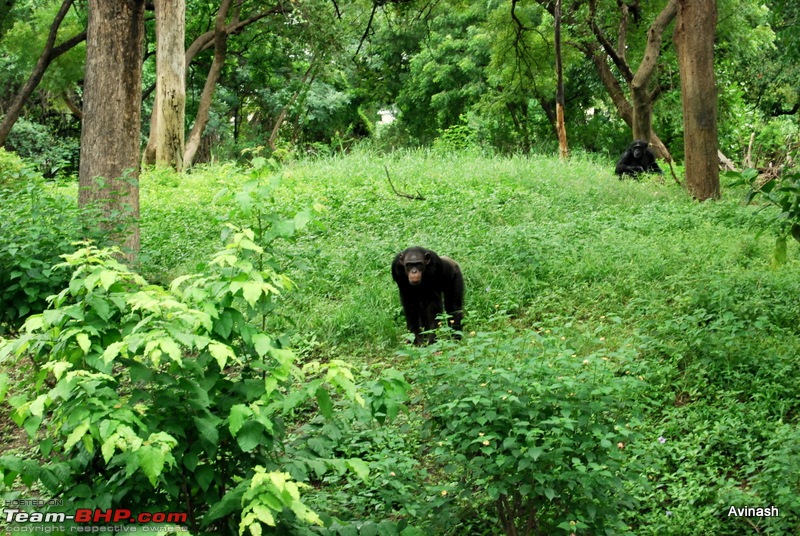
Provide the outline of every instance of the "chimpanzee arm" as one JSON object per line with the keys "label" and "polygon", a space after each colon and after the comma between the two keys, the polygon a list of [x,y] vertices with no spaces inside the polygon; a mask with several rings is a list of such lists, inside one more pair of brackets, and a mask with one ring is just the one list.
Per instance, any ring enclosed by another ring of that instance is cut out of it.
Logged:
{"label": "chimpanzee arm", "polygon": [[661,168],[660,168],[656,162],[654,157],[651,156],[650,161],[646,169],[647,172],[652,172],[657,173],[663,175],[664,173]]}
{"label": "chimpanzee arm", "polygon": [[643,172],[644,169],[638,160],[633,155],[630,150],[626,150],[619,160],[616,166],[615,172],[617,175],[632,174]]}
{"label": "chimpanzee arm", "polygon": [[463,275],[459,266],[455,261],[444,256],[442,259],[446,267],[446,285],[444,295],[444,302],[445,310],[451,317],[450,321],[452,329],[456,331],[461,331],[462,327],[464,290],[464,284]]}

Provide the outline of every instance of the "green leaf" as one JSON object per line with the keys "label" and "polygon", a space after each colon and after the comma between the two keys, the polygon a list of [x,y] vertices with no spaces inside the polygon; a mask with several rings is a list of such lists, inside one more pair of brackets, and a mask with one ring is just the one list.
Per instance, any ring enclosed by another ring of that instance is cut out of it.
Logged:
{"label": "green leaf", "polygon": [[108,345],[105,350],[102,357],[104,364],[108,364],[112,361],[119,355],[122,348],[126,346],[126,343],[123,341],[118,341]]}
{"label": "green leaf", "polygon": [[219,433],[217,429],[217,425],[220,419],[210,416],[205,417],[193,417],[193,421],[197,427],[198,431],[203,438],[215,446],[218,444],[219,438]]}
{"label": "green leaf", "polygon": [[324,386],[320,386],[316,391],[316,397],[320,410],[324,417],[329,419],[333,417],[333,403],[327,390]]}
{"label": "green leaf", "polygon": [[171,359],[179,364],[183,363],[182,362],[182,354],[181,350],[179,346],[173,339],[167,338],[161,338],[160,341],[160,347]]}
{"label": "green leaf", "polygon": [[242,497],[248,485],[249,481],[242,481],[237,487],[230,491],[218,502],[210,507],[209,511],[203,518],[202,526],[206,526],[218,519],[238,511],[241,511],[242,507],[241,503]]}
{"label": "green leaf", "polygon": [[3,402],[8,391],[9,387],[9,376],[5,373],[0,373],[0,404]]}
{"label": "green leaf", "polygon": [[254,282],[250,281],[242,284],[243,292],[243,297],[248,303],[251,307],[255,307],[256,303],[263,293],[262,283]]}
{"label": "green leaf", "polygon": [[77,426],[69,435],[64,445],[63,452],[69,452],[72,448],[72,447],[80,441],[90,428],[90,424],[88,420],[87,420]]}
{"label": "green leaf", "polygon": [[91,347],[91,342],[88,335],[85,333],[78,333],[75,337],[76,341],[85,354],[83,355],[88,354]]}
{"label": "green leaf", "polygon": [[228,424],[231,435],[236,436],[246,420],[252,416],[253,414],[252,410],[247,406],[243,404],[237,404],[232,406],[228,419]]}
{"label": "green leaf", "polygon": [[363,460],[356,458],[352,458],[345,461],[346,462],[347,467],[354,471],[359,478],[363,481],[367,481],[369,474],[369,467]]}
{"label": "green leaf", "polygon": [[226,309],[221,313],[214,323],[214,332],[218,334],[225,339],[229,339],[234,323],[234,314],[231,309]]}
{"label": "green leaf", "polygon": [[245,452],[249,452],[264,442],[265,438],[263,432],[264,428],[261,424],[252,420],[248,420],[242,427],[236,437],[237,442],[240,448]]}
{"label": "green leaf", "polygon": [[771,262],[772,267],[776,268],[786,263],[787,259],[787,240],[785,236],[777,238]]}
{"label": "green leaf", "polygon": [[107,292],[113,284],[117,281],[119,275],[117,272],[109,270],[104,270],[100,275],[100,280],[103,287]]}
{"label": "green leaf", "polygon": [[276,526],[275,520],[271,510],[264,505],[260,504],[253,505],[253,511],[259,520],[263,523],[269,526]]}
{"label": "green leaf", "polygon": [[208,491],[210,485],[213,481],[215,477],[215,468],[211,465],[206,464],[200,466],[196,468],[195,473],[195,478],[198,484],[203,491]]}
{"label": "green leaf", "polygon": [[151,485],[156,486],[157,481],[163,470],[166,459],[166,454],[162,449],[153,447],[148,445],[144,445],[138,449],[137,454],[139,461],[139,466],[150,481]]}
{"label": "green leaf", "polygon": [[256,351],[260,357],[264,357],[273,347],[272,340],[267,335],[260,333],[252,336],[252,342]]}
{"label": "green leaf", "polygon": [[215,341],[211,341],[208,346],[208,351],[217,362],[220,370],[224,370],[227,364],[228,360],[236,361],[236,357],[232,349],[227,345]]}
{"label": "green leaf", "polygon": [[116,444],[117,436],[113,435],[101,444],[101,452],[103,456],[104,460],[107,465],[111,459],[116,449]]}

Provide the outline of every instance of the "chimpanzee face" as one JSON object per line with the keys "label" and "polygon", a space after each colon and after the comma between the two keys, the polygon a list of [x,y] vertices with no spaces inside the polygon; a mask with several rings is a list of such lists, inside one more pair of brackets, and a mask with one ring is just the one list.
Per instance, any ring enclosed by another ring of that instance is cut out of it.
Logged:
{"label": "chimpanzee face", "polygon": [[427,254],[422,254],[418,252],[410,252],[403,256],[400,260],[404,267],[407,275],[409,284],[415,286],[421,284],[423,279],[423,275],[426,267],[430,262],[430,256]]}
{"label": "chimpanzee face", "polygon": [[638,144],[634,144],[633,151],[633,155],[635,159],[640,160],[643,155],[644,151],[646,147],[644,144],[636,143]]}

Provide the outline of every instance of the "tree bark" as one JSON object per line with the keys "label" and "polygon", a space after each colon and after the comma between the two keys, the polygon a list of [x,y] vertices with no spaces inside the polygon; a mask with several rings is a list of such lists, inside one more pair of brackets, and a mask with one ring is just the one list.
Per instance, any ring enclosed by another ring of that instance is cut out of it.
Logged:
{"label": "tree bark", "polygon": [[[128,260],[133,261],[139,249],[139,229],[136,221],[139,215],[138,173],[141,108],[145,0],[89,0],[86,61],[79,180],[79,205],[83,207],[94,205],[101,209],[107,221],[102,224],[107,227],[122,223],[127,224],[127,229],[121,234],[114,237],[125,253]],[[92,221],[86,221],[87,225],[98,225]]]}
{"label": "tree bark", "polygon": [[557,81],[556,108],[556,127],[559,143],[559,150],[560,160],[568,160],[569,154],[564,112],[565,100],[563,76],[563,70],[561,46],[561,0],[556,0],[554,8],[554,37],[555,57]]}
{"label": "tree bark", "polygon": [[0,147],[4,144],[13,126],[18,119],[26,102],[40,82],[47,68],[54,59],[72,48],[85,39],[86,34],[82,33],[55,47],[58,30],[74,0],[64,0],[52,24],[43,50],[30,76],[10,106],[8,111],[0,124]]}
{"label": "tree bark", "polygon": [[201,96],[195,121],[185,147],[183,159],[185,168],[190,167],[198,150],[202,136],[209,119],[210,109],[216,84],[223,66],[227,50],[228,29],[225,22],[233,0],[223,0],[218,11],[215,21],[214,44],[214,57]]}
{"label": "tree bark", "polygon": [[152,155],[152,159],[156,165],[170,166],[180,172],[183,168],[185,129],[185,100],[186,96],[185,83],[185,0],[157,0],[155,5],[156,11],[156,37],[157,41],[156,64],[156,94],[151,124],[151,133],[145,155]]}
{"label": "tree bark", "polygon": [[649,139],[652,128],[652,109],[654,100],[649,89],[650,82],[657,66],[663,34],[668,26],[677,16],[678,0],[670,0],[667,5],[659,14],[648,30],[648,38],[644,56],[630,84],[633,106],[633,139]]}
{"label": "tree bark", "polygon": [[714,39],[717,20],[716,0],[680,0],[674,37],[679,61],[684,124],[685,169],[687,186],[691,195],[699,200],[714,199],[720,196],[718,143],[717,132],[717,91],[714,72]]}
{"label": "tree bark", "polygon": [[[622,119],[629,127],[633,128],[633,108],[626,98],[625,93],[617,78],[610,69],[606,60],[607,56],[599,52],[597,44],[590,44],[578,47],[593,63],[601,81],[610,97],[618,113]],[[669,162],[673,161],[668,149],[652,128],[649,135],[642,139],[650,140],[651,148],[657,156]]]}
{"label": "tree bark", "polygon": [[[631,68],[625,58],[628,10],[624,3],[619,5],[622,12],[616,48],[596,23],[596,0],[591,0],[589,25],[601,49],[596,46],[584,45],[580,49],[592,59],[603,83],[622,117],[632,130],[632,138],[648,140],[652,145],[656,155],[668,161],[673,161],[664,143],[654,134],[652,127],[652,107],[658,93],[657,89],[650,89],[650,83],[657,66],[663,34],[668,26],[676,17],[678,0],[670,0],[648,29],[648,38],[643,58],[635,73]],[[627,100],[622,89],[607,64],[608,58],[612,61],[630,89],[631,103]]]}

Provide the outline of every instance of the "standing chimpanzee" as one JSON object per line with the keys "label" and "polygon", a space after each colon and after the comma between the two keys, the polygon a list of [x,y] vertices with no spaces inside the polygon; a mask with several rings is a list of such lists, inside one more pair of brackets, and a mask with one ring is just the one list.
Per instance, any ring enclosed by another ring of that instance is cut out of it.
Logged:
{"label": "standing chimpanzee", "polygon": [[[436,316],[443,311],[442,302],[444,298],[444,310],[450,317],[451,328],[460,333],[463,313],[464,282],[460,266],[453,260],[421,247],[411,247],[398,254],[392,264],[392,275],[399,289],[401,302],[404,310],[408,329],[414,334],[416,346],[423,343],[421,332],[435,329],[437,325]],[[435,334],[431,333],[427,335],[429,344],[435,340]],[[461,337],[458,332],[455,337]]]}
{"label": "standing chimpanzee", "polygon": [[653,172],[663,175],[663,172],[657,164],[655,160],[655,156],[648,146],[648,142],[643,140],[636,140],[630,145],[622,155],[617,164],[615,172],[621,179],[627,176],[637,179],[640,173]]}

